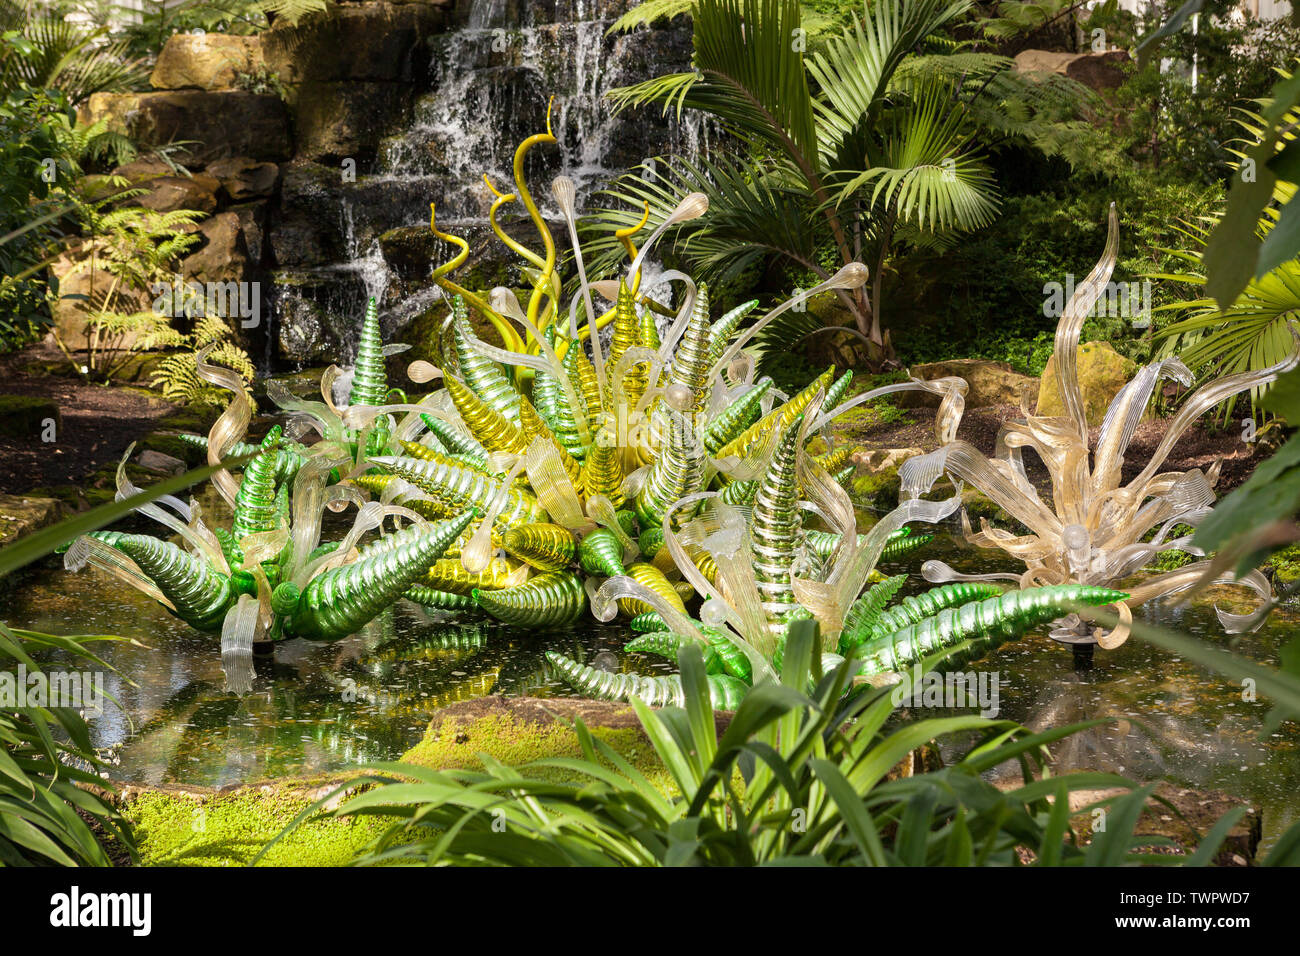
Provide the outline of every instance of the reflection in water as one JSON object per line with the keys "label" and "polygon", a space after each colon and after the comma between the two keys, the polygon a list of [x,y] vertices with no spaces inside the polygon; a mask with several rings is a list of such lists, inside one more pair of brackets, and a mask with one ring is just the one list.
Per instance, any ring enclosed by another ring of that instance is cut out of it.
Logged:
{"label": "reflection in water", "polygon": [[[448,619],[403,601],[359,633],[332,645],[289,640],[276,646],[273,655],[256,659],[252,693],[239,698],[227,693],[214,639],[190,630],[140,594],[98,574],[67,574],[55,562],[10,581],[0,600],[0,616],[12,625],[60,633],[112,633],[147,644],[104,644],[99,650],[121,673],[106,676],[105,688],[121,702],[92,723],[95,745],[113,750],[119,779],[218,786],[286,774],[321,772],[396,757],[418,741],[433,710],[448,703],[490,694],[566,696],[573,692],[548,672],[544,652],[552,649],[606,670],[670,671],[659,658],[623,653],[626,631],[588,619],[571,633],[538,634],[472,619]],[[1300,783],[1300,735],[1293,724],[1260,738],[1267,700],[1245,701],[1242,688],[1134,639],[1114,651],[1097,650],[1090,669],[1077,670],[1070,650],[1042,636],[1029,636],[968,667],[1000,672],[1000,715],[1038,729],[1107,716],[1115,722],[1079,733],[1054,747],[1059,771],[1086,768],[1236,793],[1266,808],[1266,837],[1296,815]],[[1276,665],[1279,648],[1300,624],[1298,611],[1283,607],[1258,634],[1225,637],[1207,601],[1184,608],[1150,604],[1142,610],[1149,621],[1192,633],[1258,661]],[[1000,570],[983,554],[940,538],[925,551],[964,571]],[[916,574],[910,582],[918,592],[926,587]],[[1209,596],[1228,605],[1229,591]]]}
{"label": "reflection in water", "polygon": [[101,575],[67,573],[52,562],[50,567],[27,572],[0,597],[0,615],[12,625],[58,633],[103,633],[136,639],[141,646],[115,642],[93,646],[119,673],[106,675],[104,687],[122,706],[106,703],[103,717],[91,722],[94,745],[112,754],[115,778],[136,782],[220,786],[293,773],[323,772],[396,757],[419,740],[433,711],[450,703],[494,694],[564,696],[573,692],[549,673],[544,654],[553,649],[586,661],[598,658],[608,666],[647,669],[647,660],[621,651],[627,633],[591,620],[571,633],[550,635],[513,630],[494,622],[432,614],[403,601],[348,639],[327,645],[295,640],[278,643],[271,655],[255,657],[252,691],[242,697],[227,693],[215,640],[190,629],[144,596]]}

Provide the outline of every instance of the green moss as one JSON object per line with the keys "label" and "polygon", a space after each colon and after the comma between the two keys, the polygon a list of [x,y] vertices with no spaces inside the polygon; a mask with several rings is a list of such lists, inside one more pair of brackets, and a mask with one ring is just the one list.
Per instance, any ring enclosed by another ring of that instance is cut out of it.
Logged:
{"label": "green moss", "polygon": [[[148,791],[128,803],[123,810],[133,826],[144,866],[238,866],[248,864],[265,845],[324,793],[269,785],[201,798]],[[380,823],[361,817],[311,820],[298,827],[272,849],[261,862],[269,866],[339,866],[347,862],[385,828]]]}
{"label": "green moss", "polygon": [[[478,754],[485,754],[512,767],[538,760],[559,757],[582,757],[582,751],[575,730],[565,722],[542,724],[518,720],[510,713],[493,713],[469,721],[450,718],[432,721],[422,740],[402,757],[401,761],[435,769],[482,769]],[[611,728],[595,726],[589,728],[593,736],[607,744],[644,774],[664,793],[673,789],[671,777],[660,763],[648,739],[639,728]],[[532,775],[557,781],[573,781],[587,778],[551,768],[538,768]]]}
{"label": "green moss", "polygon": [[853,497],[858,503],[867,505],[878,510],[890,510],[898,506],[901,483],[897,468],[888,468],[856,477],[851,482],[851,489]]}
{"label": "green moss", "polygon": [[1274,554],[1264,563],[1263,568],[1267,570],[1271,570],[1275,579],[1278,584],[1288,584],[1300,578],[1300,545],[1295,545],[1284,549]]}

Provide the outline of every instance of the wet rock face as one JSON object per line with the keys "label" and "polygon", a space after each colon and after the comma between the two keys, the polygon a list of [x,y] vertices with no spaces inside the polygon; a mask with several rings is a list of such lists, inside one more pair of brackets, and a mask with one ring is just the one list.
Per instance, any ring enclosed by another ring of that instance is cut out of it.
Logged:
{"label": "wet rock face", "polygon": [[298,365],[346,362],[355,349],[357,318],[363,314],[366,292],[364,284],[357,274],[341,269],[300,272],[280,271],[271,273],[270,308],[276,333],[275,350],[281,359]]}
{"label": "wet rock face", "polygon": [[[413,3],[368,0],[342,3],[294,28],[281,20],[258,38],[178,35],[167,43],[153,77],[157,92],[96,95],[82,112],[86,122],[101,118],[147,147],[185,139],[195,143],[174,157],[191,176],[155,160],[141,160],[117,171],[149,191],[138,203],[158,210],[193,209],[211,216],[197,227],[204,241],[183,263],[197,281],[261,281],[266,303],[271,364],[347,360],[366,297],[377,297],[386,335],[398,336],[412,323],[445,308],[430,273],[460,250],[429,232],[430,202],[436,202],[439,226],[470,243],[470,258],[454,279],[470,289],[523,285],[519,259],[492,234],[485,219],[493,198],[482,177],[511,192],[513,156],[519,142],[546,129],[548,103],[556,142],[535,149],[524,164],[527,181],[561,246],[566,245],[548,183],[562,172],[576,180],[581,209],[612,177],[654,155],[699,153],[702,132],[643,109],[615,115],[606,91],[687,66],[692,46],[688,19],[612,37],[607,30],[633,0],[439,0]],[[500,221],[526,244],[538,244],[522,201],[501,209]],[[242,74],[273,73],[285,98],[236,90]]]}
{"label": "wet rock face", "polygon": [[233,90],[215,91],[188,91],[139,93],[101,93],[92,95],[79,113],[79,119],[87,123],[107,118],[109,129],[129,135],[142,147],[162,146],[175,141],[188,141],[189,145],[175,155],[177,161],[197,169],[220,158],[244,155],[255,160],[277,162],[288,159],[293,152],[288,111],[278,96]]}

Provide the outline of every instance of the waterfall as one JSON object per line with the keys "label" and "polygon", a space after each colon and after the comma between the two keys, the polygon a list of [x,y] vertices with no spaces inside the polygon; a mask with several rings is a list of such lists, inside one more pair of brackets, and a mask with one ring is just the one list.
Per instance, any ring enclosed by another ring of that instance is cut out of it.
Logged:
{"label": "waterfall", "polygon": [[[558,0],[551,4],[516,3],[511,0],[474,0],[461,25],[430,39],[430,92],[416,99],[409,122],[381,141],[372,169],[334,196],[341,259],[304,277],[301,270],[289,277],[296,285],[273,292],[282,358],[286,343],[326,343],[348,354],[366,297],[378,299],[386,335],[395,335],[437,303],[441,292],[428,280],[433,268],[456,251],[428,234],[429,202],[436,202],[439,227],[469,240],[476,282],[520,284],[517,259],[489,235],[486,216],[493,197],[482,180],[485,172],[501,192],[515,192],[512,171],[514,149],[526,137],[545,130],[547,103],[553,94],[552,126],[559,146],[538,146],[527,159],[528,185],[543,215],[556,224],[559,218],[548,185],[561,172],[576,182],[580,210],[592,205],[594,193],[647,157],[672,153],[694,159],[707,149],[709,132],[697,117],[662,118],[655,107],[616,115],[606,98],[608,90],[686,67],[691,41],[687,24],[608,37],[607,31],[630,0]],[[518,201],[502,209],[502,221],[528,243],[531,227],[515,228],[526,212]],[[284,330],[284,323],[307,323],[304,330]]]}

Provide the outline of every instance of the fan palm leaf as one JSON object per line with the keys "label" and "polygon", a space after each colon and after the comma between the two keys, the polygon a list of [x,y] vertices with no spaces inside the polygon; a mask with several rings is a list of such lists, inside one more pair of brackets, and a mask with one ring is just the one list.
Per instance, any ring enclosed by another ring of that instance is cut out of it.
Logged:
{"label": "fan palm leaf", "polygon": [[816,116],[819,149],[825,162],[841,165],[850,153],[860,159],[865,151],[867,134],[884,109],[892,78],[913,48],[925,37],[955,20],[971,6],[966,0],[882,0],[868,7],[852,27],[809,58],[808,70],[818,85],[818,98],[812,103]]}
{"label": "fan palm leaf", "polygon": [[141,61],[130,57],[128,40],[110,40],[106,28],[87,30],[84,25],[53,16],[39,14],[29,17],[24,9],[7,3],[0,11],[0,24],[12,29],[20,29],[29,47],[25,55],[9,57],[4,61],[2,79],[5,89],[11,89],[18,81],[33,87],[57,89],[64,93],[74,106],[98,92],[127,90],[141,83],[147,74]]}

